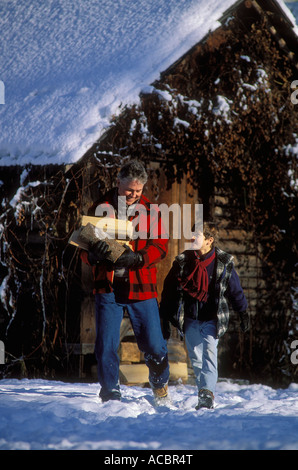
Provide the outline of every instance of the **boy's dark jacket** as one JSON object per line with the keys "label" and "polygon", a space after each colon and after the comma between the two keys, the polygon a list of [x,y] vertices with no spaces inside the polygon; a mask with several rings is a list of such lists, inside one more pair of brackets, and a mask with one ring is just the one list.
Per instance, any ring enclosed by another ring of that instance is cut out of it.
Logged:
{"label": "boy's dark jacket", "polygon": [[[227,331],[229,320],[229,302],[234,310],[240,314],[240,318],[247,308],[247,301],[245,297],[237,274],[234,268],[233,256],[216,247],[215,250],[216,256],[212,266],[214,278],[212,292],[209,293],[214,297],[211,299],[214,309],[214,317],[217,321],[217,336],[220,337]],[[189,274],[190,267],[194,258],[194,254],[193,250],[187,250],[176,257],[171,269],[166,277],[161,298],[160,309],[160,314],[161,318],[164,323],[171,322],[183,335],[184,316],[196,319],[197,309],[194,305],[197,301],[184,292],[182,290],[179,284],[178,277],[182,278]]]}

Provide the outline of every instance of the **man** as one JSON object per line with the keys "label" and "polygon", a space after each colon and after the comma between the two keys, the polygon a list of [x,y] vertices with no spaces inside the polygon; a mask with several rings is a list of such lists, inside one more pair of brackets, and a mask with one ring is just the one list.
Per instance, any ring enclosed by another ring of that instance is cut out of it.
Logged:
{"label": "man", "polygon": [[199,230],[194,236],[192,249],[188,250],[177,256],[170,271],[165,279],[160,308],[160,314],[164,324],[164,337],[168,339],[170,334],[169,321],[180,330],[181,334],[185,334],[186,344],[194,372],[198,389],[198,402],[197,409],[204,407],[209,408],[214,408],[214,393],[218,375],[217,350],[218,340],[226,331],[228,327],[229,315],[228,301],[232,306],[233,310],[239,313],[242,331],[246,331],[248,327],[247,302],[237,274],[234,268],[233,257],[227,253],[214,246],[217,236],[216,226],[204,222],[202,234]]}
{"label": "man", "polygon": [[142,162],[132,160],[121,168],[118,176],[117,187],[108,192],[103,199],[92,206],[92,213],[88,215],[101,215],[106,208],[109,214],[118,218],[123,218],[123,199],[127,218],[133,223],[136,235],[131,243],[132,247],[126,246],[126,250],[114,264],[107,262],[106,258],[109,251],[108,245],[102,240],[91,246],[88,252],[82,251],[81,257],[84,262],[92,266],[94,279],[94,287],[96,311],[96,338],[95,351],[98,367],[98,376],[101,387],[100,394],[102,401],[122,399],[119,383],[119,358],[117,352],[120,340],[120,327],[125,308],[129,316],[139,348],[144,354],[145,362],[149,369],[149,381],[156,399],[166,398],[169,375],[169,368],[166,342],[163,337],[161,328],[157,298],[156,273],[156,264],[167,255],[168,243],[163,227],[161,217],[158,211],[151,209],[149,200],[142,194],[144,185],[147,181],[147,174]]}

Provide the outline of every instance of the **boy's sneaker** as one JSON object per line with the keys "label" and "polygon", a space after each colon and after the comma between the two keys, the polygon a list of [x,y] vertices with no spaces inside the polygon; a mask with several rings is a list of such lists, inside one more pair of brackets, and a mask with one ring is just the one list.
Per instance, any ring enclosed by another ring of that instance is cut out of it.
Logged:
{"label": "boy's sneaker", "polygon": [[213,409],[214,407],[214,396],[212,392],[206,389],[202,389],[199,391],[198,398],[198,405],[196,406],[196,410],[203,408]]}
{"label": "boy's sneaker", "polygon": [[102,403],[112,400],[117,401],[121,401],[121,395],[120,391],[113,391],[104,394],[100,392],[99,395],[100,400],[101,398]]}

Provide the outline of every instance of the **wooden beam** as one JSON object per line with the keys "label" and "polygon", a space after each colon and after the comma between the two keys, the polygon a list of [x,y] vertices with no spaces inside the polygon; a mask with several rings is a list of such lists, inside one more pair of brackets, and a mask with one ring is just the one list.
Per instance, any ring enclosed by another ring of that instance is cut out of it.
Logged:
{"label": "wooden beam", "polygon": [[[270,16],[270,12],[265,11],[263,7],[259,3],[257,0],[250,0],[251,5],[265,21],[268,29],[278,44],[281,49],[286,53],[289,59],[293,64],[298,71],[298,63],[296,53],[289,48],[286,40],[276,28],[272,23]],[[287,21],[288,25],[292,27],[294,26],[285,15],[278,5],[274,1],[274,5],[277,9],[277,13],[282,16],[285,22]],[[297,47],[298,45],[298,38],[297,40]]]}

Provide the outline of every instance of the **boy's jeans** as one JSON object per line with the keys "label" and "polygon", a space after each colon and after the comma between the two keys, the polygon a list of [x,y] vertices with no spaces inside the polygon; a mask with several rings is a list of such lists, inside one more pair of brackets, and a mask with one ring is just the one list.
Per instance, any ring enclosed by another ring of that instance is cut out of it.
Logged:
{"label": "boy's jeans", "polygon": [[143,301],[126,301],[126,303],[116,302],[114,293],[108,293],[104,294],[96,294],[95,298],[96,312],[96,334],[95,353],[97,361],[98,377],[101,388],[100,395],[103,400],[107,400],[111,398],[120,398],[119,373],[119,359],[117,351],[120,343],[120,328],[125,306],[130,318],[139,349],[144,353],[145,362],[149,369],[149,381],[152,387],[159,388],[163,387],[169,381],[169,368],[166,342],[163,337],[161,329],[158,305],[156,299],[151,299]]}
{"label": "boy's jeans", "polygon": [[185,336],[188,352],[192,365],[196,379],[198,390],[203,389],[207,389],[213,393],[214,393],[218,377],[217,358],[217,348],[218,344],[216,322],[212,320],[204,322],[187,318],[185,318]]}

